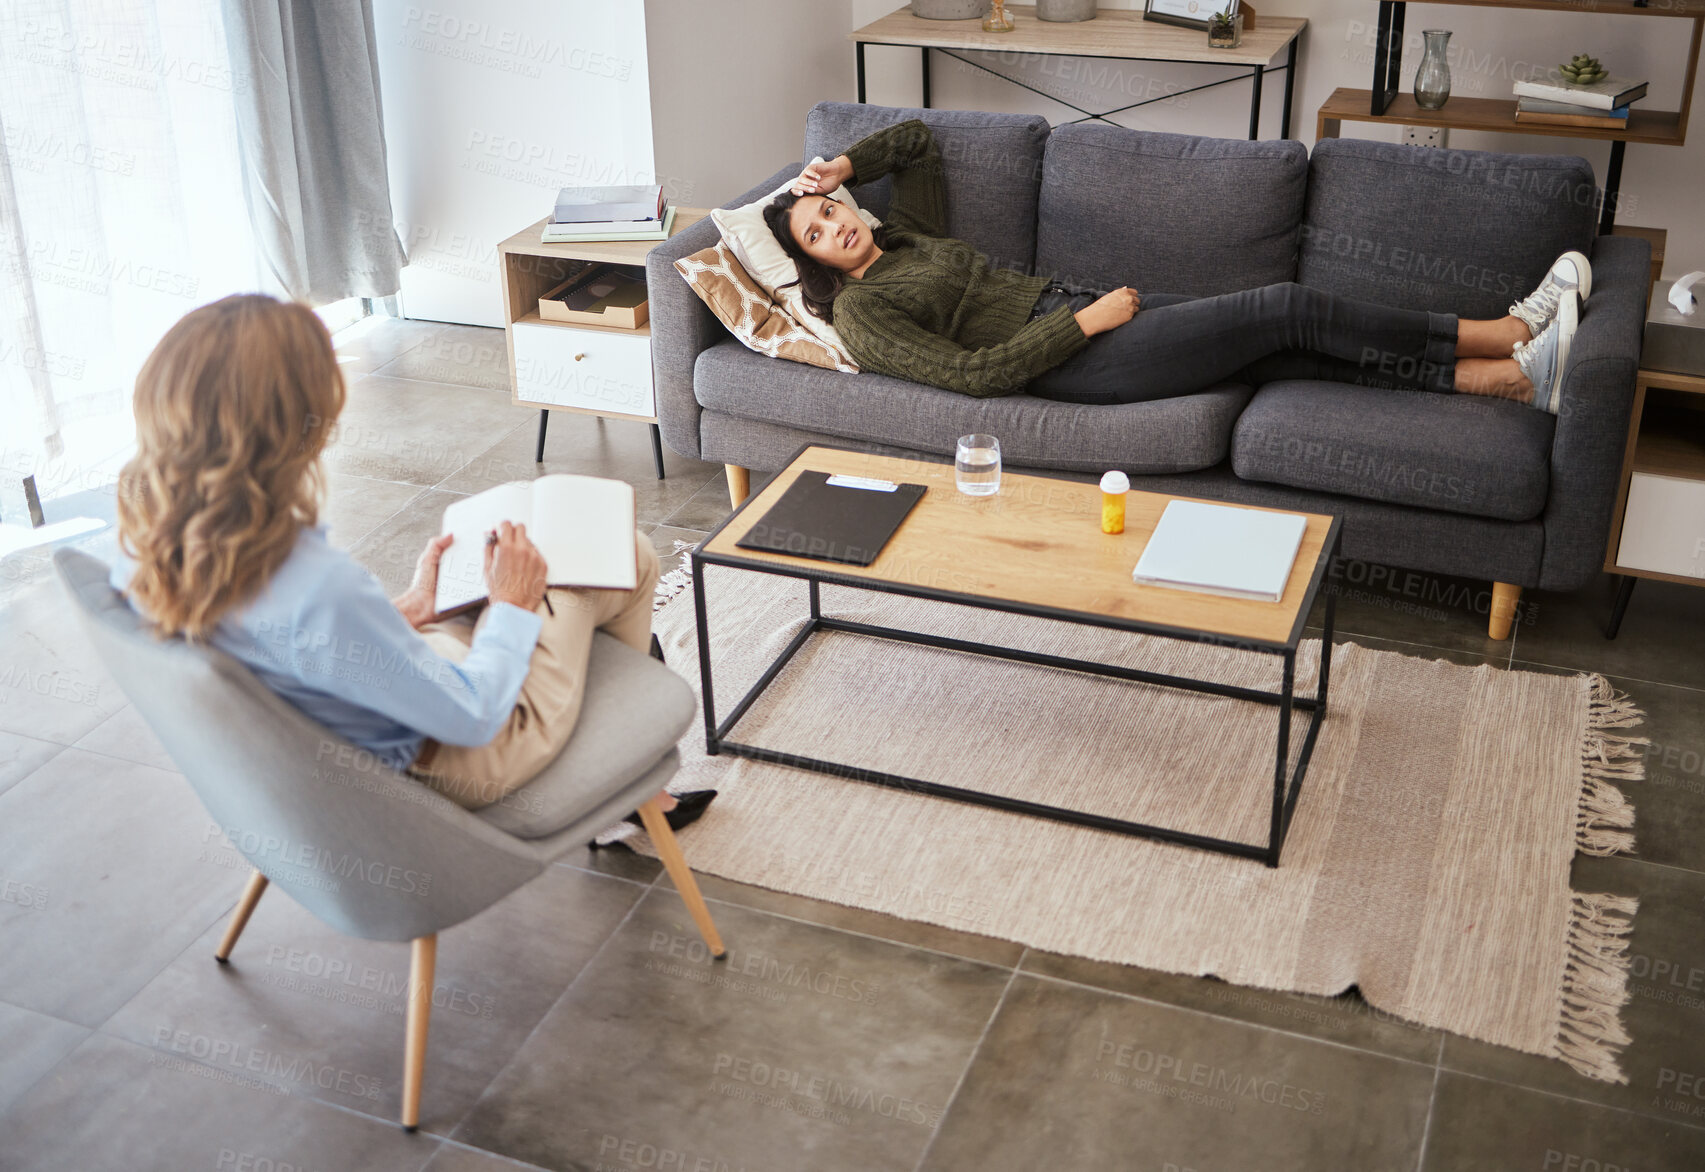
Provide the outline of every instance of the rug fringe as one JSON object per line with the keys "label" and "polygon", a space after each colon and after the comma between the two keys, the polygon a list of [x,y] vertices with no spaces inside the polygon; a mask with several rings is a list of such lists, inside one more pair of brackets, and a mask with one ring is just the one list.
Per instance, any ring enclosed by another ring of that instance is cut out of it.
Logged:
{"label": "rug fringe", "polygon": [[[690,562],[684,561],[675,568],[660,576],[654,591],[653,608],[654,614],[689,586],[692,581]],[[695,548],[697,544],[677,539],[669,556],[675,556]]]}
{"label": "rug fringe", "polygon": [[1644,760],[1639,747],[1648,744],[1650,738],[1612,735],[1604,730],[1630,726],[1644,720],[1644,714],[1627,693],[1620,692],[1603,675],[1586,676],[1589,697],[1587,724],[1581,748],[1583,781],[1576,814],[1576,847],[1585,854],[1602,856],[1628,852],[1634,848],[1634,809],[1616,783],[1644,778]]}
{"label": "rug fringe", "polygon": [[1628,1001],[1629,958],[1626,954],[1638,900],[1623,895],[1574,893],[1572,899],[1567,941],[1568,956],[1561,999],[1559,1029],[1555,1046],[1557,1056],[1586,1077],[1625,1085],[1628,1081],[1618,1062],[1621,1050],[1632,1040],[1622,1025],[1620,1010]]}

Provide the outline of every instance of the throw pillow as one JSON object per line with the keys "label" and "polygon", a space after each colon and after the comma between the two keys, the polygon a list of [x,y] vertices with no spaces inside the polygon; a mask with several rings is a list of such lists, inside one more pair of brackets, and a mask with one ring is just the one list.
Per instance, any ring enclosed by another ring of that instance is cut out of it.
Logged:
{"label": "throw pillow", "polygon": [[[834,326],[806,310],[802,293],[796,285],[788,286],[798,278],[797,266],[776,240],[763,218],[763,208],[778,195],[789,190],[791,179],[761,198],[736,209],[715,209],[711,215],[736,260],[766,293],[783,307],[796,322],[824,342],[845,354]],[[881,222],[873,215],[859,207],[844,184],[828,194],[843,203],[871,228],[879,227]],[[811,162],[823,162],[820,155]]]}
{"label": "throw pillow", "polygon": [[846,372],[856,372],[858,368],[837,343],[829,343],[807,331],[784,307],[775,303],[738,261],[726,239],[710,247],[676,261],[674,266],[713,313],[743,344],[759,353]]}

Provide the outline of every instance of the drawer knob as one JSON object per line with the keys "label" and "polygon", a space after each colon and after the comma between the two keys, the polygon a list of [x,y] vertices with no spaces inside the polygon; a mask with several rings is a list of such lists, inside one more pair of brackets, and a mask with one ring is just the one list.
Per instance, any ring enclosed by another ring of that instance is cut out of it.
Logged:
{"label": "drawer knob", "polygon": [[575,361],[581,361],[585,357],[585,353],[577,353],[573,356]]}

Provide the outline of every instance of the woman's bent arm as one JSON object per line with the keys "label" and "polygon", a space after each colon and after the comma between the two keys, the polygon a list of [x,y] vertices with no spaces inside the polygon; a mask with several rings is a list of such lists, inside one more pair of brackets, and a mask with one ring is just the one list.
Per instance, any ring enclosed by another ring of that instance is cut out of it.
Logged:
{"label": "woman's bent arm", "polygon": [[392,605],[376,580],[352,560],[334,572],[339,581],[298,610],[291,640],[298,648],[289,658],[299,683],[384,715],[444,744],[477,745],[488,743],[511,717],[543,622],[538,615],[510,604],[492,603],[464,661],[459,664],[436,653]]}
{"label": "woman's bent arm", "polygon": [[1021,392],[1029,381],[1082,349],[1089,341],[1069,309],[1064,306],[1025,325],[1008,340],[998,345],[971,350],[922,328],[900,310],[872,299],[843,297],[836,304],[836,324],[850,354],[864,371],[887,374],[979,397],[997,397]]}
{"label": "woman's bent arm", "polygon": [[945,236],[947,231],[945,178],[939,149],[927,124],[914,118],[871,133],[845,152],[854,169],[853,184],[871,183],[887,175],[893,176],[893,196],[883,224],[926,235]]}

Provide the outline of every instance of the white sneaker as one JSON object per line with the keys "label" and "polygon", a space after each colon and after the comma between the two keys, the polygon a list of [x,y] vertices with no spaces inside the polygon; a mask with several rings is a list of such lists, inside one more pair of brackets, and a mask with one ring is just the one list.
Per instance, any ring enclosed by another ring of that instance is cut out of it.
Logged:
{"label": "white sneaker", "polygon": [[1563,380],[1574,335],[1578,327],[1578,303],[1571,288],[1558,302],[1556,316],[1538,335],[1528,342],[1515,344],[1513,356],[1523,373],[1533,385],[1532,406],[1558,415]]}
{"label": "white sneaker", "polygon": [[1557,314],[1563,292],[1570,288],[1576,289],[1582,302],[1590,296],[1592,280],[1590,261],[1579,251],[1568,251],[1561,255],[1552,265],[1536,290],[1510,307],[1508,312],[1528,325],[1531,337],[1536,340]]}

